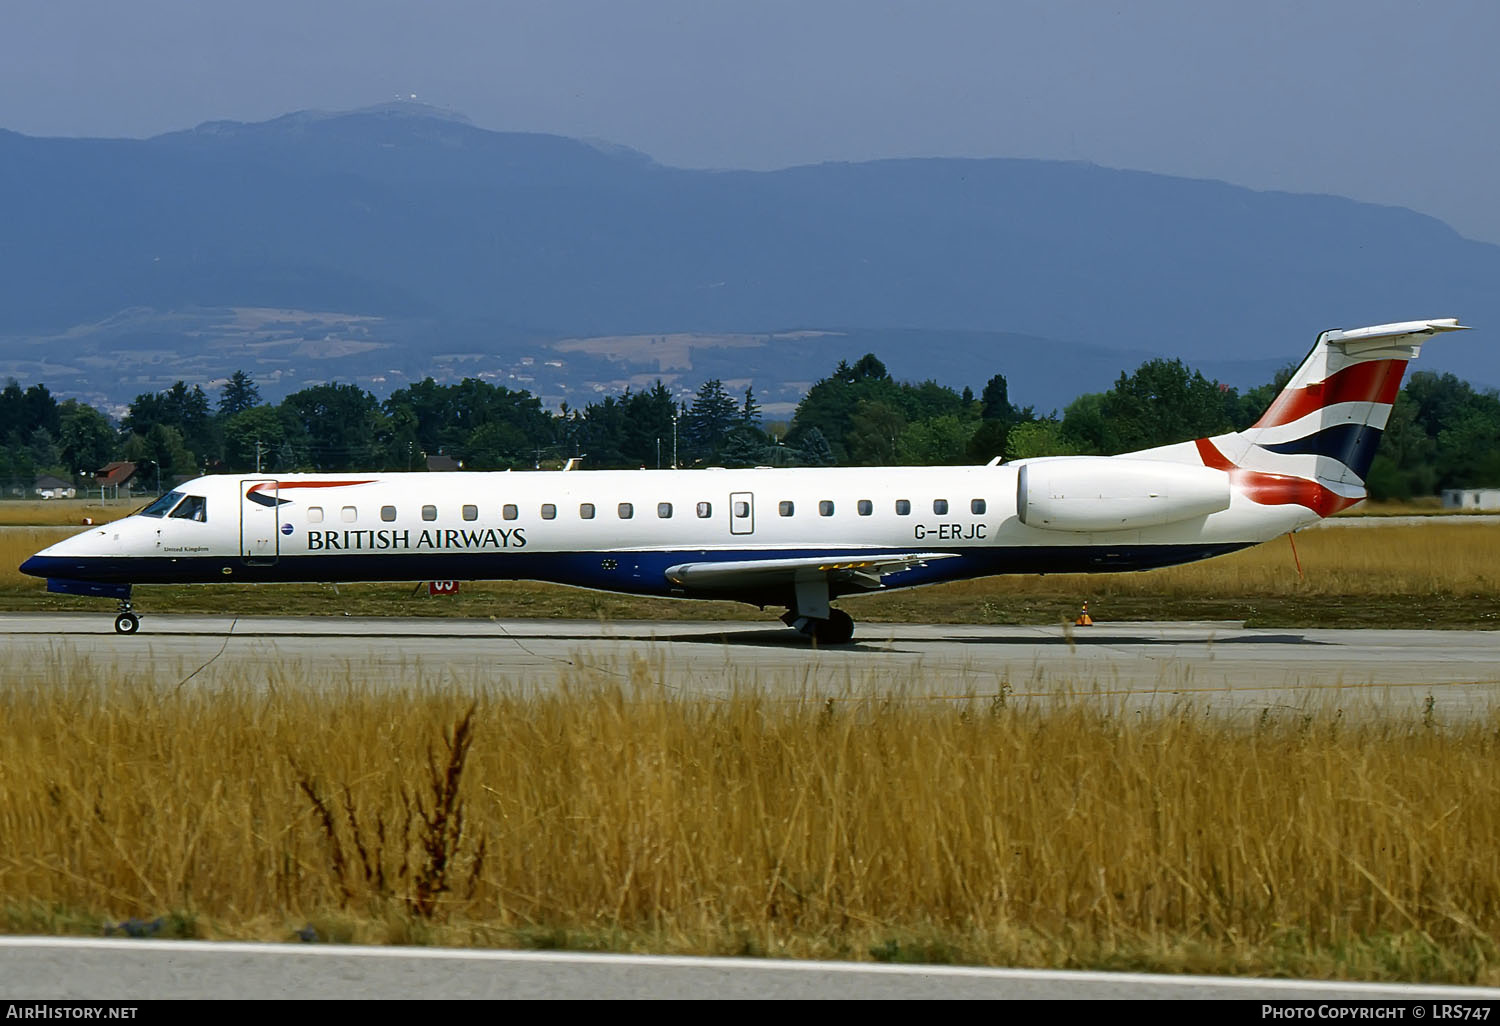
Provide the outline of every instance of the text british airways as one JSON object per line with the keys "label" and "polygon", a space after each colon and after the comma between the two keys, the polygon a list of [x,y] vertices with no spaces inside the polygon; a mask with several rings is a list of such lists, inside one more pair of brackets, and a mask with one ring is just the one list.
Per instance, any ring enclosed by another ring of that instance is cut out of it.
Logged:
{"label": "text british airways", "polygon": [[450,550],[474,550],[526,547],[525,528],[509,529],[463,529],[421,530],[413,543],[411,530],[381,529],[308,531],[307,536],[308,551]]}

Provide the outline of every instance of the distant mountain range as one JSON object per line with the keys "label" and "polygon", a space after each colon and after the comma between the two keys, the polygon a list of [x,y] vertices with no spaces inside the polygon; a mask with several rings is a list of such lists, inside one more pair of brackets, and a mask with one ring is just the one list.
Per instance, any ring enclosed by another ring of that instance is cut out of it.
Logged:
{"label": "distant mountain range", "polygon": [[[355,381],[382,395],[414,378],[480,376],[572,404],[660,377],[688,392],[710,376],[754,387],[777,413],[840,360],[875,351],[898,377],[980,388],[993,373],[1006,373],[1014,400],[1048,410],[1109,382],[1151,355],[1177,356],[1233,385],[1254,385],[1308,349],[1318,329],[1451,314],[1500,332],[1500,247],[1465,239],[1431,216],[1334,197],[1261,192],[1218,183],[1050,161],[926,159],[824,164],[767,172],[685,170],[661,166],[636,151],[547,135],[491,132],[427,107],[399,104],[340,114],[297,113],[259,124],[216,122],[146,140],[36,138],[0,132],[0,373],[113,405],[180,378],[207,384],[243,367],[271,398],[321,380]],[[1500,384],[1500,348],[1479,332],[1429,347],[1417,369],[1451,370],[1480,385]]]}

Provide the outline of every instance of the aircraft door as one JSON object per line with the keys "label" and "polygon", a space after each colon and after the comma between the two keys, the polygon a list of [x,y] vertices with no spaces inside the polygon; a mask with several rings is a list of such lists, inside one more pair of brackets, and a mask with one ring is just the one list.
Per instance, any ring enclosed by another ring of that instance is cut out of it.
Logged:
{"label": "aircraft door", "polygon": [[240,516],[240,545],[242,561],[248,565],[274,565],[279,557],[279,541],[281,534],[280,501],[278,495],[278,482],[270,479],[244,479],[239,483],[242,497]]}
{"label": "aircraft door", "polygon": [[730,494],[730,523],[731,533],[735,535],[748,535],[753,533],[754,522],[753,505],[753,494],[749,492],[736,492]]}

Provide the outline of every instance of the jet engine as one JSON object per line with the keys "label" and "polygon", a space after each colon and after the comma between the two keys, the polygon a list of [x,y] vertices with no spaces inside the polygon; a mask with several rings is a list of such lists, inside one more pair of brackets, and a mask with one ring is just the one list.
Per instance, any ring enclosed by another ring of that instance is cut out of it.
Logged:
{"label": "jet engine", "polygon": [[1227,473],[1212,468],[1159,461],[1113,457],[1061,457],[1028,461],[1018,468],[1017,511],[1023,525],[1056,531],[1097,532],[1145,528],[1200,517],[1227,509],[1230,504],[1230,487]]}

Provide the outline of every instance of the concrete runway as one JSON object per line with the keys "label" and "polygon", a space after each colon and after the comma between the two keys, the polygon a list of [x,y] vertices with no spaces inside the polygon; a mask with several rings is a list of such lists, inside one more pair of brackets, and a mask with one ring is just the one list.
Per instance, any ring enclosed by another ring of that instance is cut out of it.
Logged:
{"label": "concrete runway", "polygon": [[1299,1006],[1307,1019],[1315,1015],[1314,1001],[1355,1000],[1408,1009],[1418,1002],[1461,1002],[1470,1008],[1469,1017],[1500,998],[1500,989],[1445,986],[1192,976],[728,958],[663,957],[580,953],[69,938],[0,938],[0,991],[23,1007],[26,999],[138,1001],[289,998],[350,1000],[517,999],[622,1000],[712,999],[889,1000],[1227,999],[1268,1001]]}
{"label": "concrete runway", "polygon": [[1464,513],[1460,514],[1431,514],[1384,516],[1339,516],[1327,518],[1310,525],[1308,529],[1329,528],[1388,527],[1452,524],[1466,525],[1477,524],[1491,525],[1500,524],[1500,515]]}
{"label": "concrete runway", "polygon": [[861,623],[852,646],[822,649],[773,622],[618,622],[146,615],[137,636],[114,635],[111,614],[93,614],[0,614],[0,656],[6,685],[107,679],[209,687],[226,684],[335,686],[343,684],[553,688],[560,683],[638,682],[684,694],[724,695],[737,688],[757,688],[793,695],[851,697],[898,692],[941,700],[1004,694],[1012,701],[1051,701],[1063,695],[1082,695],[1129,710],[1168,709],[1185,702],[1218,713],[1339,709],[1347,715],[1395,714],[1471,720],[1500,713],[1500,633],[1481,631],[1247,629],[1235,622],[1097,624],[1086,628]]}

